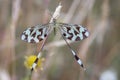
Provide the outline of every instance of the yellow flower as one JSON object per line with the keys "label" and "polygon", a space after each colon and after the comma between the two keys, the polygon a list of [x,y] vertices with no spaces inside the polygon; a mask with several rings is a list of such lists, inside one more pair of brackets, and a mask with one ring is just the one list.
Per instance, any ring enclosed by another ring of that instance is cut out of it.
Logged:
{"label": "yellow flower", "polygon": [[[37,57],[38,56],[32,55],[30,56],[26,56],[25,59],[24,64],[27,69],[31,69],[33,64]],[[35,68],[41,67],[40,68],[42,71],[43,69],[42,65],[44,60],[46,60],[44,58],[40,58],[37,63],[37,66]]]}

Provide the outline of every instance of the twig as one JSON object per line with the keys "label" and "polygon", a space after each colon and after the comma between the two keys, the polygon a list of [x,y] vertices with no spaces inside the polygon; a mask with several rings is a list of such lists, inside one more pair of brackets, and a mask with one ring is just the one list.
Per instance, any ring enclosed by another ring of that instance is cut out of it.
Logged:
{"label": "twig", "polygon": [[[86,54],[87,56],[86,51],[88,51],[89,46],[93,43],[93,41],[99,37],[100,37],[101,33],[103,33],[102,37],[103,37],[105,33],[108,28],[107,29],[108,25],[107,27],[108,23],[108,19],[109,11],[109,0],[105,0],[103,1],[102,10],[102,16],[100,22],[99,20],[99,24],[97,24],[97,26],[93,31],[93,32],[90,37],[87,41],[88,42],[83,43],[82,47],[80,47],[82,48],[78,50],[81,51],[82,54],[80,55],[82,55],[85,60],[86,58]],[[100,66],[98,67],[96,67],[97,65],[93,67],[94,70],[92,74],[94,76],[90,77],[93,78],[90,80],[94,80],[95,79],[95,75],[100,74],[98,73],[100,69],[99,70]],[[98,60],[98,57],[96,57],[96,60]],[[96,55],[98,55],[97,53]],[[101,44],[101,41],[100,42]]]}
{"label": "twig", "polygon": [[87,15],[92,9],[93,6],[95,2],[95,0],[82,0],[81,5],[82,7],[76,15],[74,19],[73,18],[73,23],[82,23],[82,22]]}
{"label": "twig", "polygon": [[[12,8],[12,16],[11,21],[10,25],[11,23],[10,28],[11,36],[10,45],[14,45],[11,47],[12,59],[13,60],[15,60],[15,46],[14,48],[15,44],[15,28],[17,24],[18,18],[19,18],[20,8],[21,0],[12,0],[13,3]],[[16,72],[15,74],[16,70],[15,72],[16,67],[15,64],[12,68],[12,74],[13,72],[12,76],[12,80],[16,79],[15,78]]]}
{"label": "twig", "polygon": [[68,12],[66,16],[65,14],[64,22],[68,22],[67,23],[71,21],[75,11],[78,6],[80,2],[80,0],[73,0],[71,7],[70,7]]}
{"label": "twig", "polygon": [[[82,54],[85,54],[88,49],[88,47],[93,43],[94,39],[95,39],[100,36],[99,34],[104,33],[107,30],[108,14],[109,13],[108,8],[106,8],[107,6],[104,5],[106,4],[106,1],[108,1],[106,0],[105,2],[105,4],[103,4],[103,6],[104,8],[102,8],[102,11],[103,13],[102,13],[102,17],[101,20],[99,24],[97,24],[97,27],[93,30],[93,33],[91,35],[86,44],[86,43],[83,45],[84,47],[79,50],[81,51]],[[103,34],[102,36],[104,36]],[[84,46],[84,45],[86,45]],[[107,9],[107,10],[106,9]],[[86,47],[85,47],[86,46]],[[83,48],[84,48],[84,49]]]}
{"label": "twig", "polygon": [[60,2],[54,13],[50,21],[51,24],[53,21],[53,19],[57,19],[60,15],[60,13],[62,6]]}

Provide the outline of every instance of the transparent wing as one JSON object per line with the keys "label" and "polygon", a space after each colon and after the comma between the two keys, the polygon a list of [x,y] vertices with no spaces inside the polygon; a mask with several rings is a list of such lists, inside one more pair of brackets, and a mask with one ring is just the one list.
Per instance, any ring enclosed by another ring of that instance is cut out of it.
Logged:
{"label": "transparent wing", "polygon": [[49,30],[49,24],[44,24],[46,25],[38,25],[28,28],[22,33],[21,38],[22,40],[27,42],[30,43],[37,43],[44,39],[48,34]]}
{"label": "transparent wing", "polygon": [[77,41],[82,40],[88,37],[89,35],[89,34],[88,30],[80,25],[74,24],[58,23],[60,24],[58,24],[60,27],[60,31],[61,29],[62,34],[65,38],[73,41]]}

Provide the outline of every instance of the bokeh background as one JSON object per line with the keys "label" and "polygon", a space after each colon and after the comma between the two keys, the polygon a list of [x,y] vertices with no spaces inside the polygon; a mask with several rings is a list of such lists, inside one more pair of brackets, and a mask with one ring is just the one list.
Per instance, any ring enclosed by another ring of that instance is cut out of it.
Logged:
{"label": "bokeh background", "polygon": [[47,41],[42,52],[42,56],[46,59],[43,65],[44,70],[42,72],[38,67],[37,72],[33,72],[30,76],[29,70],[25,68],[24,64],[25,56],[34,55],[32,54],[36,55],[39,53],[42,42],[41,42],[37,44],[30,44],[25,42],[20,39],[21,34],[26,28],[39,24],[43,24],[48,23],[55,9],[58,5],[59,4],[59,0],[0,0],[0,80],[56,80],[120,80],[120,0],[61,0],[62,4],[62,9],[61,14],[58,20],[58,22],[70,23],[75,24],[80,24],[84,26],[88,29],[90,33],[90,37],[82,41],[74,42],[70,42],[70,44],[74,50],[78,53],[78,55],[82,60],[87,70],[85,71],[81,68],[75,60],[66,44],[59,34],[54,35],[52,32],[50,36],[49,36]]}

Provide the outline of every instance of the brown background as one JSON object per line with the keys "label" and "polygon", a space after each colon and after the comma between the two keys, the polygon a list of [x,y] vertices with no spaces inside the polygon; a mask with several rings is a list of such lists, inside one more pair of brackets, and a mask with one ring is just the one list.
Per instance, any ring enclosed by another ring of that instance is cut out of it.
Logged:
{"label": "brown background", "polygon": [[[87,27],[90,32],[90,37],[82,41],[74,42],[70,43],[70,44],[75,51],[77,51],[79,56],[82,60],[87,69],[85,72],[77,63],[71,54],[68,48],[65,43],[64,43],[60,45],[56,46],[57,43],[64,42],[60,36],[58,35],[51,34],[48,39],[47,42],[44,47],[44,51],[42,53],[46,60],[43,66],[44,70],[42,71],[39,69],[30,76],[32,80],[103,80],[105,79],[101,79],[101,75],[105,75],[105,74],[109,75],[109,79],[111,77],[110,74],[119,80],[120,78],[120,43],[120,0],[62,0],[62,9],[60,19],[59,17],[58,22],[71,23],[76,24],[80,24]],[[24,67],[24,57],[27,56],[34,54],[37,55],[38,52],[42,42],[38,44],[29,44],[21,40],[20,37],[21,33],[28,27],[33,26],[38,24],[42,24],[47,23],[50,19],[51,16],[59,2],[59,0],[0,0],[0,80],[29,80],[29,70]],[[111,78],[111,80],[117,80],[112,78]],[[104,73],[107,71],[109,73]]]}

